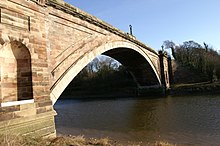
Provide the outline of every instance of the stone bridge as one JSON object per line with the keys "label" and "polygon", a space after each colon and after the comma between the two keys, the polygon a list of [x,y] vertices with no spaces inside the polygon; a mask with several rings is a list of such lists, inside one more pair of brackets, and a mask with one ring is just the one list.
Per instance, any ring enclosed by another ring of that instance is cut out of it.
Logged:
{"label": "stone bridge", "polygon": [[1,0],[0,5],[0,133],[15,132],[21,134],[29,134],[37,136],[54,136],[56,133],[54,121],[54,117],[56,113],[53,109],[53,105],[68,85],[79,72],[91,61],[98,55],[103,54],[114,58],[124,65],[131,72],[139,87],[158,86],[169,87],[167,58],[163,54],[159,54],[149,47],[139,41],[133,36],[123,32],[95,17],[79,9],[60,0]]}

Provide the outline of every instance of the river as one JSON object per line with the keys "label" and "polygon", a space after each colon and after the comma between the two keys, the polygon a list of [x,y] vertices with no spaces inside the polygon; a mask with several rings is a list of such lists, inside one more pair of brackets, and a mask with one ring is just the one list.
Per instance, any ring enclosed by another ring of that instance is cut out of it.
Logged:
{"label": "river", "polygon": [[215,145],[220,145],[220,95],[202,95],[198,96],[184,96],[153,98],[118,98],[105,100],[99,99],[82,99],[58,100],[54,107],[58,114],[55,119],[57,131],[58,134],[77,135],[83,135],[86,137],[96,137],[94,138],[108,137],[122,143],[132,143],[145,145],[149,142],[161,141],[178,144]]}

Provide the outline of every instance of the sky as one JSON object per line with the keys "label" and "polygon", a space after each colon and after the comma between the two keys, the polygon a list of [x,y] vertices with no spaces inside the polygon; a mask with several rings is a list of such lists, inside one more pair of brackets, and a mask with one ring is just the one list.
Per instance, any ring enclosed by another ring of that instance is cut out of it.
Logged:
{"label": "sky", "polygon": [[155,50],[160,50],[164,40],[171,40],[177,44],[181,44],[185,41],[189,41],[192,40],[202,45],[204,41],[211,46],[216,50],[218,49],[220,52],[220,0],[64,0],[64,1],[77,7],[91,14],[121,30],[125,32],[129,32],[129,25],[132,25],[133,35],[139,40]]}

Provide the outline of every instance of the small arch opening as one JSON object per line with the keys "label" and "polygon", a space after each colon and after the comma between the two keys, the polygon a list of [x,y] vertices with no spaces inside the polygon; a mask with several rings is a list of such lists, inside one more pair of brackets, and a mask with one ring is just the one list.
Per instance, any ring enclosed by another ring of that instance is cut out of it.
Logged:
{"label": "small arch opening", "polygon": [[31,56],[29,51],[27,47],[21,43],[17,41],[13,41],[8,44],[0,50],[0,55],[1,65],[0,63],[1,69],[1,98],[2,102],[9,102],[26,100],[33,99],[32,77],[31,60]]}

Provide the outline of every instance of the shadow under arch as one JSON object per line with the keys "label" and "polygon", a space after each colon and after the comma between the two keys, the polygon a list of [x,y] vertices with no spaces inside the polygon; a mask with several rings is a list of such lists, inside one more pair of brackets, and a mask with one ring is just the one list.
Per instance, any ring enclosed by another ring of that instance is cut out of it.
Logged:
{"label": "shadow under arch", "polygon": [[3,47],[2,48],[0,52],[1,62],[1,86],[3,91],[4,89],[4,92],[2,92],[2,102],[20,101],[23,100],[33,99],[32,75],[31,59],[31,55],[28,49],[25,45],[20,42],[16,41],[10,41],[12,42],[8,43]]}
{"label": "shadow under arch", "polygon": [[[53,103],[54,104],[65,89],[78,73],[89,63],[95,58],[99,55],[103,54],[111,57],[117,60],[127,67],[133,74],[140,86],[159,85],[161,85],[160,77],[159,73],[149,57],[142,49],[137,46],[133,44],[128,42],[114,41],[115,42],[110,42],[93,49],[93,50],[85,54],[82,55],[78,61],[74,63],[74,67],[70,68],[66,74],[61,76],[63,78],[59,78],[57,82],[53,85],[52,86],[50,96]],[[126,59],[123,59],[123,57],[119,57],[115,54],[118,54],[119,56],[123,56],[127,56],[122,53],[126,52],[130,55],[134,57],[138,57],[134,60],[133,59],[128,62],[130,63],[126,63]],[[136,60],[138,60],[135,64],[131,62]],[[150,81],[146,80],[150,78],[154,78]],[[142,69],[146,67],[149,69],[142,70]],[[143,76],[148,76],[147,78]],[[119,52],[121,53],[116,53]]]}
{"label": "shadow under arch", "polygon": [[103,55],[109,56],[109,57],[113,58],[118,61],[124,66],[125,66],[132,75],[138,86],[149,86],[161,84],[158,81],[157,77],[151,66],[147,60],[140,54],[136,51],[132,49],[126,48],[114,48],[116,49],[112,49],[103,53]]}

